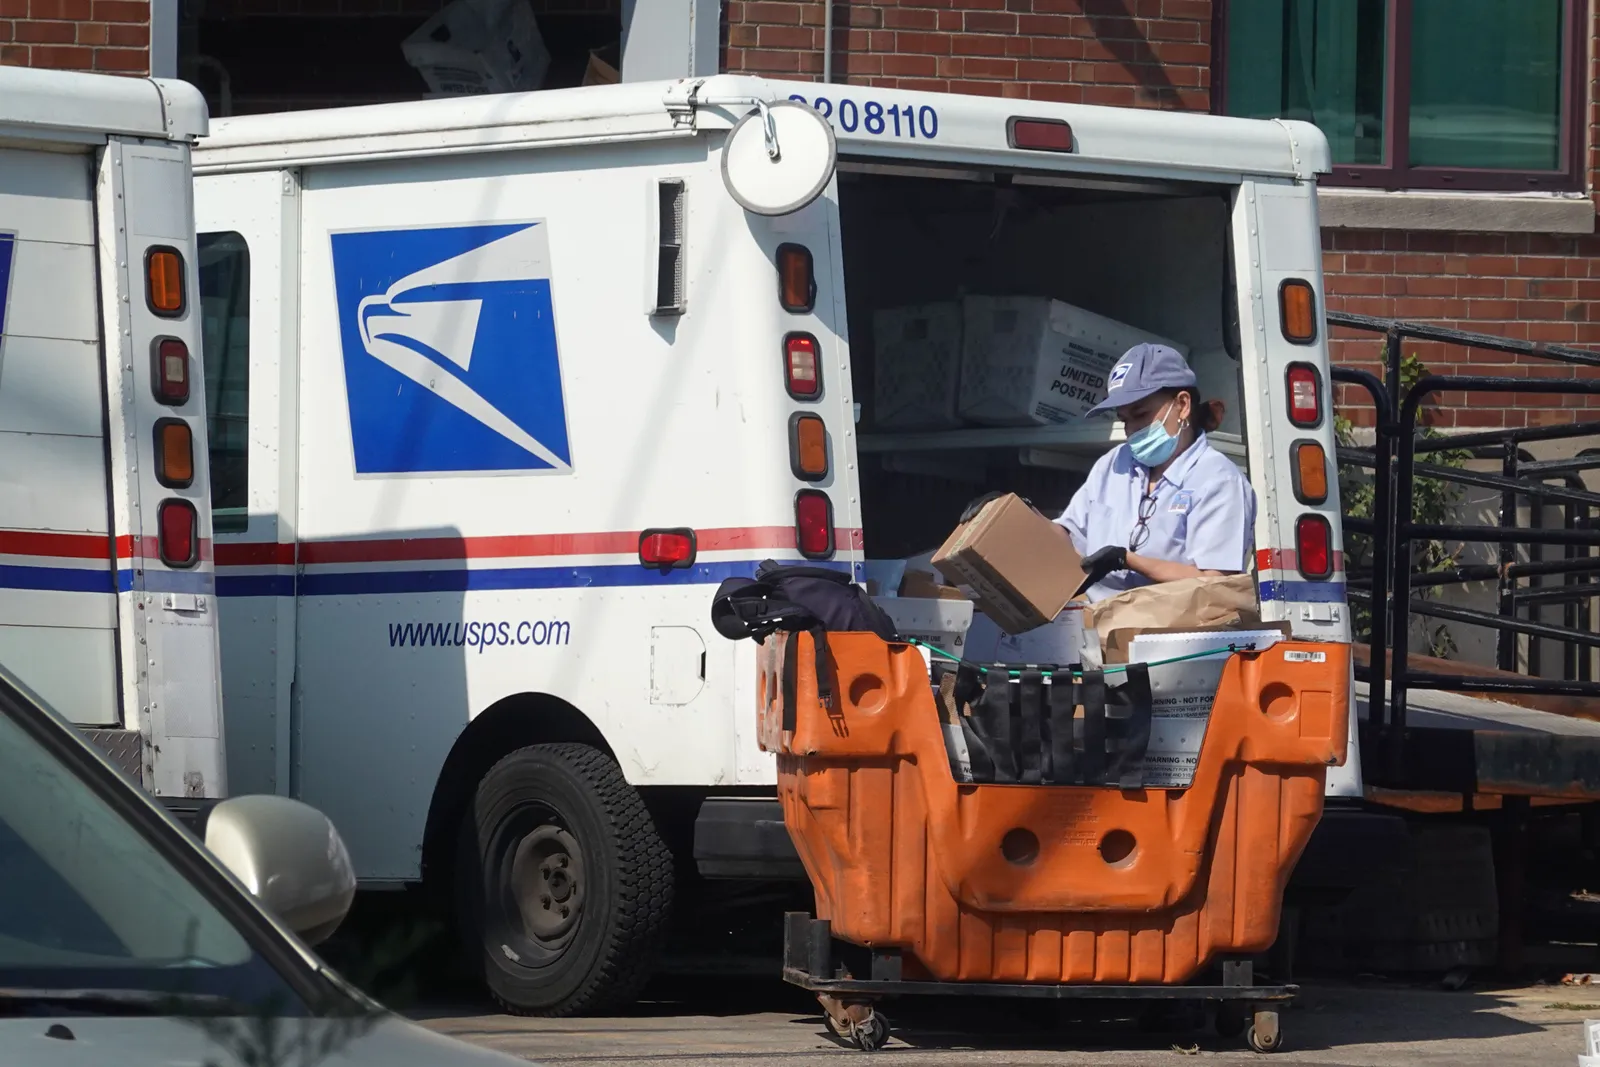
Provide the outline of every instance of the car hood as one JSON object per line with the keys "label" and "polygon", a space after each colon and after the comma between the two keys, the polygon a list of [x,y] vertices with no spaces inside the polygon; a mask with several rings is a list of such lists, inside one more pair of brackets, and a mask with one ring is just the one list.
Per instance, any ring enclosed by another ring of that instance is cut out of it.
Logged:
{"label": "car hood", "polygon": [[447,1038],[389,1013],[362,1020],[283,1018],[264,1024],[259,1020],[158,1017],[36,1017],[0,1019],[0,1047],[11,1051],[6,1056],[39,1067],[105,1067],[249,1067],[253,1064],[284,1063],[310,1067],[527,1067],[528,1061]]}

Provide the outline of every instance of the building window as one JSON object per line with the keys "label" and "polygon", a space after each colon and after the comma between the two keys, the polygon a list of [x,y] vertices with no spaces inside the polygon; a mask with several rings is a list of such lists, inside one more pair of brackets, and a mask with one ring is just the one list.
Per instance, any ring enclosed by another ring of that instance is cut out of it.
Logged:
{"label": "building window", "polygon": [[249,305],[250,269],[248,248],[242,236],[232,231],[199,235],[199,269],[202,321],[202,346],[213,527],[213,533],[244,532],[248,526]]}
{"label": "building window", "polygon": [[1219,0],[1218,107],[1224,114],[1257,118],[1287,117],[1315,123],[1327,135],[1336,169],[1324,184],[1379,188],[1582,190],[1583,74],[1586,62],[1585,4],[1577,0]]}

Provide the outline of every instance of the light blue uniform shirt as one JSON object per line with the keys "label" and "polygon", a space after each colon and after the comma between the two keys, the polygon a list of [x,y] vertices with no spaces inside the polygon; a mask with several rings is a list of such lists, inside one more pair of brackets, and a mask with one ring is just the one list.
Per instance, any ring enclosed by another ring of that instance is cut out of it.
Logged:
{"label": "light blue uniform shirt", "polygon": [[[1211,447],[1202,431],[1188,449],[1173,459],[1154,488],[1155,506],[1146,538],[1135,554],[1189,564],[1199,569],[1232,572],[1249,571],[1257,500],[1251,485],[1233,461]],[[1147,490],[1149,469],[1135,461],[1126,443],[1101,456],[1057,522],[1068,530],[1076,549],[1085,556],[1111,544],[1127,547],[1138,521],[1140,503]],[[1091,603],[1150,582],[1145,577],[1130,570],[1113,572],[1086,592]]]}

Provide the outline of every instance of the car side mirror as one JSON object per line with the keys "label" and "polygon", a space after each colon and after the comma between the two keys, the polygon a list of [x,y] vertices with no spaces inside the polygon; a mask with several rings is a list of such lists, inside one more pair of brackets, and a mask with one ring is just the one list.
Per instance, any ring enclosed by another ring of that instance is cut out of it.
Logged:
{"label": "car side mirror", "polygon": [[310,945],[326,940],[339,926],[352,904],[357,882],[347,850],[333,823],[318,810],[299,801],[276,795],[247,795],[223,800],[210,811],[204,826],[205,845],[266,908],[280,918]]}

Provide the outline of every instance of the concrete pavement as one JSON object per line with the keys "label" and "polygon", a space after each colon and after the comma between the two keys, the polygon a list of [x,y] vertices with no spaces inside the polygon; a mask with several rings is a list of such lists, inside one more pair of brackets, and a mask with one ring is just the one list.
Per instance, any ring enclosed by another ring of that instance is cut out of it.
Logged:
{"label": "concrete pavement", "polygon": [[[953,1001],[902,1001],[885,1006],[896,1029],[888,1047],[876,1055],[909,1067],[981,1064],[1002,1067],[1042,1065],[1178,1065],[1190,1062],[1307,1064],[1330,1067],[1500,1067],[1523,1064],[1574,1067],[1583,1048],[1582,1019],[1600,1017],[1600,988],[1552,986],[1450,991],[1374,982],[1366,984],[1307,984],[1295,1006],[1283,1015],[1285,1046],[1269,1060],[1250,1052],[1240,1040],[1224,1041],[1207,1030],[1156,1034],[1127,1021],[1068,1018],[1041,1005]],[[579,1019],[522,1019],[487,1010],[483,1004],[430,1008],[409,1013],[432,1029],[541,1063],[618,1067],[630,1064],[660,1064],[675,1067],[776,1067],[798,1061],[860,1062],[865,1053],[840,1048],[827,1035],[813,1000],[781,984],[761,982],[720,988],[679,980],[666,996],[642,1003],[623,1016]]]}

